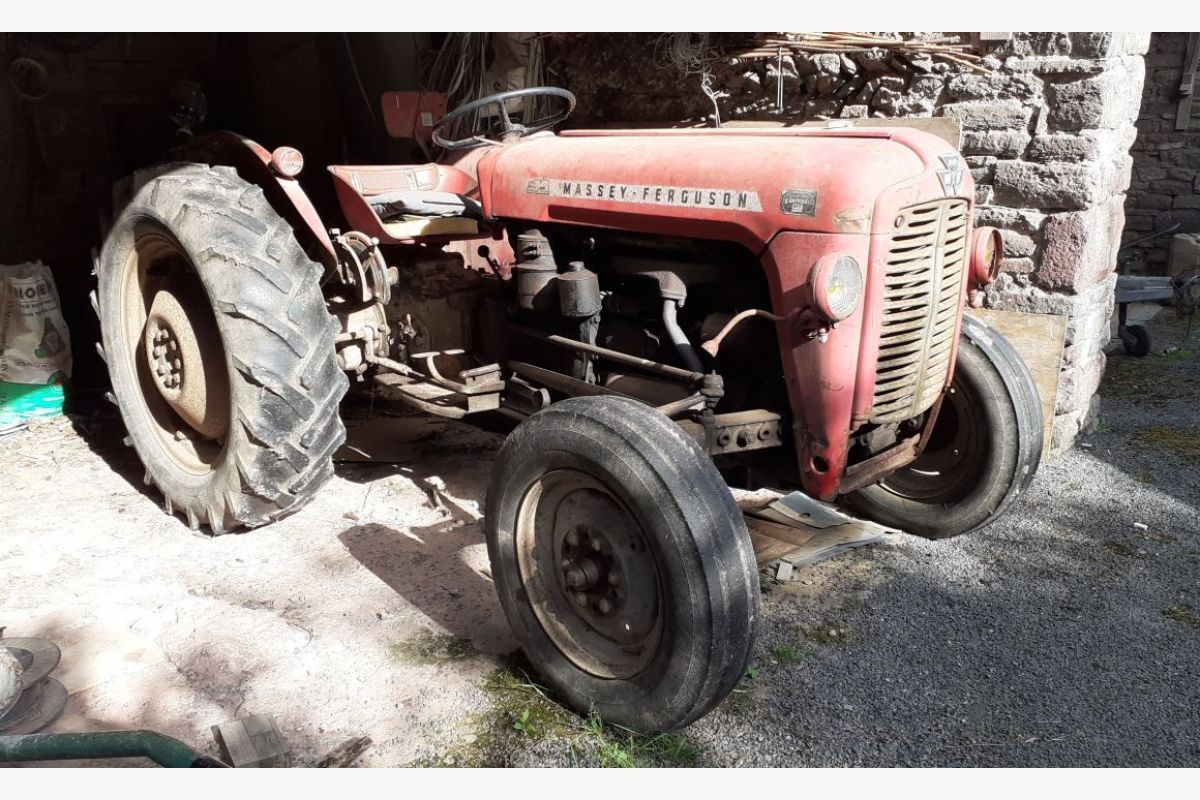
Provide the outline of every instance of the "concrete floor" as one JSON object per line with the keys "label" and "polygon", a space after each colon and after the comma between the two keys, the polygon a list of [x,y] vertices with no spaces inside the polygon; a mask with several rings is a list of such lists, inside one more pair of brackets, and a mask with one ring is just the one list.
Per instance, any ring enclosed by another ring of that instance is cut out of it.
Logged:
{"label": "concrete floor", "polygon": [[[490,583],[479,517],[498,435],[410,417],[398,421],[397,465],[342,464],[334,481],[302,513],[262,530],[214,539],[194,535],[143,490],[140,468],[113,417],[62,419],[0,441],[0,622],[10,636],[49,637],[64,648],[58,676],[71,692],[67,714],[51,731],[152,727],[213,752],[209,725],[250,713],[273,713],[300,763],[308,763],[353,735],[374,738],[361,764],[526,764],[691,763],[703,765],[1200,765],[1200,452],[1200,333],[1181,351],[1140,360],[1111,355],[1101,427],[1081,448],[1044,467],[1031,492],[1011,515],[982,534],[937,544],[905,536],[816,565],[785,586],[767,580],[758,661],[730,701],[676,738],[643,743],[613,732],[597,734],[503,671],[514,645]],[[1183,328],[1169,321],[1152,324],[1157,349],[1177,343]],[[517,731],[511,723],[532,709],[534,730]]]}

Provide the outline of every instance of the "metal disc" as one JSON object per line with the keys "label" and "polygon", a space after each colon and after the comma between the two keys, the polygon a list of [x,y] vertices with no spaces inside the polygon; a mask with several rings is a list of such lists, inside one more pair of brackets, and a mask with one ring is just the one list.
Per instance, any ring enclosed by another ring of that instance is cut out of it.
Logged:
{"label": "metal disc", "polygon": [[0,645],[6,648],[20,662],[22,669],[22,685],[26,690],[49,675],[59,663],[61,656],[58,646],[47,640],[31,638],[0,638]]}
{"label": "metal disc", "polygon": [[18,702],[22,692],[21,669],[20,662],[4,648],[0,648],[0,719]]}
{"label": "metal disc", "polygon": [[48,678],[25,690],[16,704],[4,717],[0,718],[0,735],[21,735],[34,733],[43,729],[53,723],[63,712],[69,695],[63,684],[52,678]]}

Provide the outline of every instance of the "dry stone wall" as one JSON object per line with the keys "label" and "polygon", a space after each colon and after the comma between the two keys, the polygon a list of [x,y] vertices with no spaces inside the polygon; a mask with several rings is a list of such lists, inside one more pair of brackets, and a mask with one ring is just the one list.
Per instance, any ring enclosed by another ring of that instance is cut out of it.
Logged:
{"label": "dry stone wall", "polygon": [[900,56],[880,50],[843,55],[830,53],[754,60],[725,59],[707,64],[714,99],[702,92],[702,75],[663,61],[661,41],[653,35],[600,35],[562,39],[552,53],[552,74],[580,97],[577,125],[712,119],[779,119],[799,121],[839,118],[948,116],[961,121],[963,153],[977,184],[977,222],[1002,228],[1005,238],[1004,274],[986,293],[989,308],[1065,315],[1069,320],[1054,425],[1054,449],[1066,448],[1095,415],[1095,393],[1104,368],[1115,277],[1116,254],[1124,222],[1124,202],[1131,175],[1130,147],[1136,136],[1149,34],[1113,33],[988,33],[977,46],[987,73],[924,56]]}

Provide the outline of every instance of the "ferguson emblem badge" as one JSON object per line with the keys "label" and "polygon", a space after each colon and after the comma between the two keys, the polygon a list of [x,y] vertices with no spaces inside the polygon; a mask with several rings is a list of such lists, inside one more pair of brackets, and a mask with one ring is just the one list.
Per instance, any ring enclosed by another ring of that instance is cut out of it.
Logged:
{"label": "ferguson emblem badge", "polygon": [[782,192],[780,209],[783,214],[812,217],[816,215],[817,191],[788,189]]}
{"label": "ferguson emblem badge", "polygon": [[939,156],[945,168],[937,173],[944,195],[948,197],[957,194],[962,184],[964,171],[961,158],[956,154]]}
{"label": "ferguson emblem badge", "polygon": [[525,193],[552,197],[609,200],[625,203],[749,212],[762,212],[762,207],[756,191],[737,189],[621,184],[617,183],[552,179],[532,179],[527,182]]}

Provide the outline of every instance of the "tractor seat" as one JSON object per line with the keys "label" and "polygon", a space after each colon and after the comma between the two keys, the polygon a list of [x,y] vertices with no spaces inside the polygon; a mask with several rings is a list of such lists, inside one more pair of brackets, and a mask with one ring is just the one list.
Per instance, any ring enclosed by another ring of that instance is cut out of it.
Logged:
{"label": "tractor seat", "polygon": [[407,244],[436,237],[441,241],[476,238],[479,234],[479,220],[483,217],[478,202],[466,196],[474,181],[464,172],[454,167],[436,164],[398,166],[330,166],[339,203],[351,227],[386,244]]}

